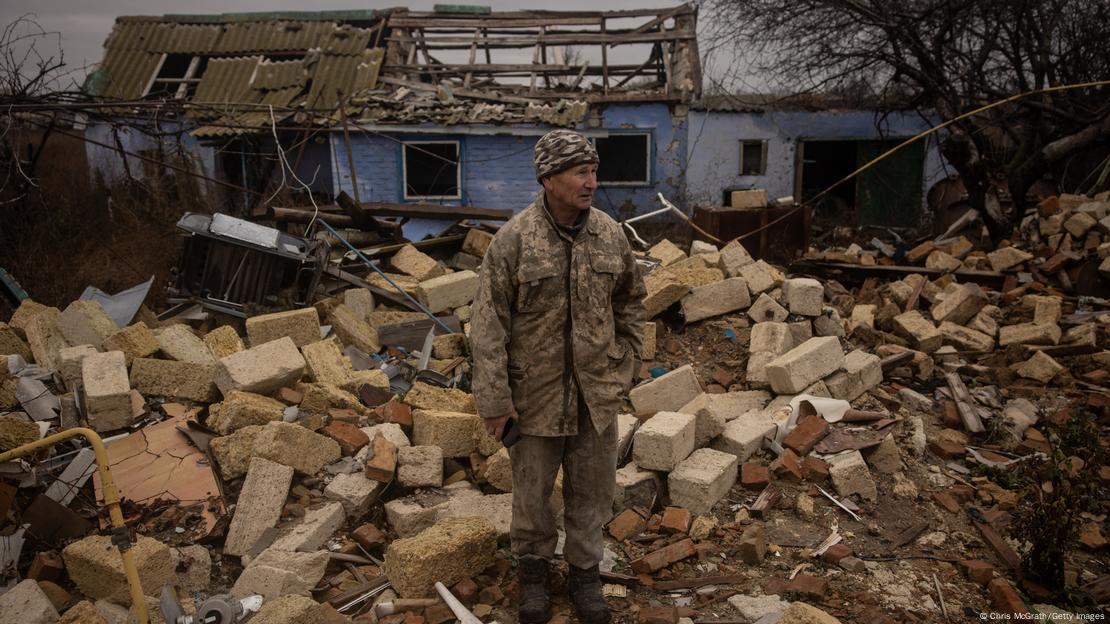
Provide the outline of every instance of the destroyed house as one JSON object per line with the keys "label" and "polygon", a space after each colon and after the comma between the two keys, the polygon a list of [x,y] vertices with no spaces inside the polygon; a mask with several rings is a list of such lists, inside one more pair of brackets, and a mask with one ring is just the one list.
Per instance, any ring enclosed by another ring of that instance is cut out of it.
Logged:
{"label": "destroyed house", "polygon": [[192,170],[226,184],[202,184],[201,192],[222,191],[232,211],[261,215],[271,182],[282,177],[281,158],[316,196],[331,203],[342,191],[361,202],[426,203],[521,210],[538,190],[531,163],[533,146],[540,135],[556,127],[576,128],[595,140],[602,159],[597,206],[619,217],[657,208],[656,193],[683,198],[688,105],[700,96],[701,80],[694,6],[685,4],[669,8],[586,12],[544,11],[495,11],[479,6],[438,6],[430,12],[398,8],[381,10],[120,17],[106,42],[104,59],[86,82],[86,92],[113,104],[86,125],[90,164],[104,180],[154,175],[159,162]]}
{"label": "destroyed house", "polygon": [[814,217],[825,218],[846,225],[868,225],[913,228],[927,224],[930,215],[924,210],[928,190],[951,173],[940,154],[937,134],[912,143],[846,183],[836,183],[877,156],[934,125],[936,120],[894,103],[872,104],[842,101],[828,96],[780,97],[758,94],[708,96],[692,104],[688,122],[686,200],[690,205],[746,207],[740,193],[734,202],[733,192],[761,188],[771,201],[788,196],[801,203],[832,187],[813,207]]}

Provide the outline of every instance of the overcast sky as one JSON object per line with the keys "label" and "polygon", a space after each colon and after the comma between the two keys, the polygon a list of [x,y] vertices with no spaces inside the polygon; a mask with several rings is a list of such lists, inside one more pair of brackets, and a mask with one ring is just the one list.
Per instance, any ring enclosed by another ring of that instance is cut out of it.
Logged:
{"label": "overcast sky", "polygon": [[[407,4],[401,0],[380,4],[343,0],[323,0],[318,3],[290,0],[192,0],[188,2],[161,0],[3,0],[0,4],[0,24],[8,25],[28,13],[47,31],[57,33],[67,66],[75,69],[98,62],[102,58],[104,41],[111,30],[116,17],[122,15],[160,15],[170,13],[212,13],[264,11],[361,9],[402,5],[415,10],[431,10],[435,2],[426,0]],[[563,0],[557,3],[534,0],[487,0],[473,3],[491,6],[495,10],[531,9],[562,10],[597,10],[603,6],[594,0]],[[663,8],[677,5],[681,0],[612,0],[602,4],[606,10],[636,8]],[[46,53],[56,54],[57,45],[38,44]],[[442,0],[448,4],[454,0]]]}

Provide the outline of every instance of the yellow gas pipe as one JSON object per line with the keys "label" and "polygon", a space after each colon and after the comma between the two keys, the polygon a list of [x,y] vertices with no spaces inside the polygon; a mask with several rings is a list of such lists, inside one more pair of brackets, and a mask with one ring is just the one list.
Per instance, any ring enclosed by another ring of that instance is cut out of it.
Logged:
{"label": "yellow gas pipe", "polygon": [[101,482],[103,496],[113,528],[112,541],[120,551],[124,569],[130,590],[133,605],[139,624],[150,624],[146,603],[136,566],[130,552],[132,542],[120,508],[120,498],[109,469],[109,459],[102,440],[97,433],[87,428],[72,428],[0,454],[0,462],[12,460],[28,455],[40,449],[49,447],[69,439],[80,436],[85,438],[93,449]]}

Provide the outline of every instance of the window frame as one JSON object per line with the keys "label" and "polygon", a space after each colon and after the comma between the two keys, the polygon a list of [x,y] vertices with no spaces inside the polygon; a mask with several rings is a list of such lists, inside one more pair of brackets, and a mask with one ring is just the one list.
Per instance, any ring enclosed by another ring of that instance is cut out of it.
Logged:
{"label": "window frame", "polygon": [[[767,139],[740,139],[738,145],[739,154],[738,155],[738,175],[750,177],[755,176],[765,176],[767,171],[767,163],[768,143]],[[756,143],[760,144],[760,161],[757,173],[745,172],[744,152],[747,145]]]}
{"label": "window frame", "polygon": [[161,58],[146,86],[140,99],[144,99],[149,97],[156,84],[177,85],[172,98],[178,100],[184,99],[187,95],[189,87],[199,84],[201,78],[196,76],[202,60],[201,55],[192,55],[188,66],[183,76],[179,78],[158,78],[170,54],[162,53]]}
{"label": "window frame", "polygon": [[[462,175],[462,142],[457,139],[442,139],[426,140],[406,139],[401,141],[401,177],[402,197],[404,201],[451,200],[463,200]],[[456,152],[456,160],[455,164],[456,172],[456,195],[410,195],[408,181],[407,149],[409,145],[419,145],[421,144],[454,144]]]}
{"label": "window frame", "polygon": [[600,174],[597,181],[599,186],[612,187],[649,187],[653,185],[654,173],[655,147],[654,134],[653,129],[631,129],[608,130],[608,136],[592,138],[596,150],[598,140],[611,138],[615,136],[624,136],[635,135],[644,136],[646,141],[645,160],[645,179],[634,181],[606,181],[601,179]]}

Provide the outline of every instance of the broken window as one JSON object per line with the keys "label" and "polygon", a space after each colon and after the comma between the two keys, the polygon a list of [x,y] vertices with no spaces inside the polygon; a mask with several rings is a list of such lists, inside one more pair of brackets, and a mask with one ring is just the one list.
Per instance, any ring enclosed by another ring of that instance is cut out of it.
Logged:
{"label": "broken window", "polygon": [[764,175],[766,171],[766,158],[767,142],[764,140],[740,140],[740,164],[739,171],[740,175]]}
{"label": "broken window", "polygon": [[404,142],[403,147],[403,178],[405,199],[461,199],[460,189],[461,185],[459,161],[459,143],[455,141],[425,141],[421,142]]}
{"label": "broken window", "polygon": [[597,138],[595,144],[599,157],[598,182],[613,186],[628,185],[650,185],[651,159],[651,133],[621,133]]}
{"label": "broken window", "polygon": [[200,81],[199,77],[205,66],[208,59],[186,54],[164,54],[161,62],[145,93],[144,98],[168,98],[179,99],[191,97]]}

